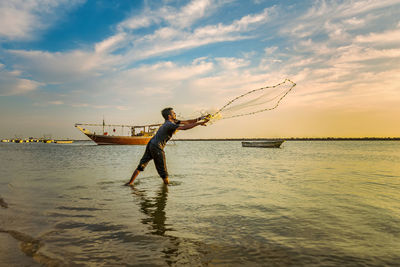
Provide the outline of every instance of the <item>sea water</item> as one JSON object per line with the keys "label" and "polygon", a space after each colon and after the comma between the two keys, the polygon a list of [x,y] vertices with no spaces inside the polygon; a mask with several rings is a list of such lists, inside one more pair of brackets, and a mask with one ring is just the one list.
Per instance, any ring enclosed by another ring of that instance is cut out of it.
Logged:
{"label": "sea water", "polygon": [[244,148],[239,141],[175,141],[165,148],[171,185],[164,186],[151,161],[132,187],[122,185],[129,180],[144,151],[145,146],[98,146],[91,142],[77,142],[65,145],[49,144],[0,144],[0,235],[2,243],[0,247],[0,267],[11,263],[16,265],[115,266],[121,265],[132,266],[243,266],[400,266],[400,141],[286,141],[280,149],[262,148]]}

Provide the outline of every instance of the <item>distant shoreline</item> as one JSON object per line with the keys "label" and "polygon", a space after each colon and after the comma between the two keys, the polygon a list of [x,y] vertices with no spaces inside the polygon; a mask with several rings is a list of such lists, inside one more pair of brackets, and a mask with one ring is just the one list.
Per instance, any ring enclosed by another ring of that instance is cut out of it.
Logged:
{"label": "distant shoreline", "polygon": [[[320,138],[206,138],[200,139],[202,138],[185,139],[181,138],[175,139],[171,139],[171,141],[272,141],[276,140],[295,141],[400,141],[400,137],[386,137],[388,138],[375,137],[350,138],[345,137],[341,138],[327,137],[322,137]],[[74,142],[93,141],[88,139],[82,140],[84,139],[67,139]],[[61,139],[64,140],[66,139]]]}
{"label": "distant shoreline", "polygon": [[400,137],[381,138],[375,137],[352,138],[338,138],[325,137],[321,138],[224,138],[226,139],[221,138],[201,139],[172,139],[172,141],[272,141],[276,140],[295,141],[400,141]]}

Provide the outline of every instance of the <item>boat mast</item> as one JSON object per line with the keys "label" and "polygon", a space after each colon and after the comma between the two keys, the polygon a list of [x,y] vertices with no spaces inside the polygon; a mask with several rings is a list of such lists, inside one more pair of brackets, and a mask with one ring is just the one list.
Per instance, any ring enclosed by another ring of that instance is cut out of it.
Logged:
{"label": "boat mast", "polygon": [[103,128],[103,136],[104,134],[104,129],[105,125],[104,116],[103,114],[103,126],[102,124]]}

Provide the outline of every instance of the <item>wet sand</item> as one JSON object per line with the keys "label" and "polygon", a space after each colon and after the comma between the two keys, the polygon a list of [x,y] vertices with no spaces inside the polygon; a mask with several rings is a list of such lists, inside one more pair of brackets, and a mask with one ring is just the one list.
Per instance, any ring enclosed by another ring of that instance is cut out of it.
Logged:
{"label": "wet sand", "polygon": [[[26,234],[13,230],[8,230],[0,229],[1,239],[0,240],[2,245],[0,245],[0,263],[5,264],[4,266],[48,266],[53,267],[66,265],[58,259],[53,259],[39,252],[39,250],[43,245],[39,238],[34,238]],[[28,263],[25,265],[25,260]],[[1,255],[4,253],[6,255]]]}
{"label": "wet sand", "polygon": [[[63,266],[63,263],[59,260],[48,257],[39,252],[39,249],[44,245],[39,238],[35,238],[21,232],[13,230],[8,230],[0,228],[0,266]],[[0,197],[0,206],[3,208],[8,208],[8,204],[4,199]]]}
{"label": "wet sand", "polygon": [[8,233],[0,232],[0,265],[3,266],[42,266],[33,260],[33,258],[28,256],[21,251],[20,246],[20,241],[16,240]]}
{"label": "wet sand", "polygon": [[0,206],[3,208],[8,208],[8,204],[4,201],[4,199],[0,197]]}

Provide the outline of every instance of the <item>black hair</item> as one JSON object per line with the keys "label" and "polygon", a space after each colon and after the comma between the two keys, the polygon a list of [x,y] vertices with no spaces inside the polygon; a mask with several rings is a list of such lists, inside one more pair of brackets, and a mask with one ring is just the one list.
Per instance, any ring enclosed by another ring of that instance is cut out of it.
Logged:
{"label": "black hair", "polygon": [[165,120],[168,120],[168,115],[170,115],[172,110],[174,109],[170,107],[166,108],[164,108],[161,112],[161,113]]}

